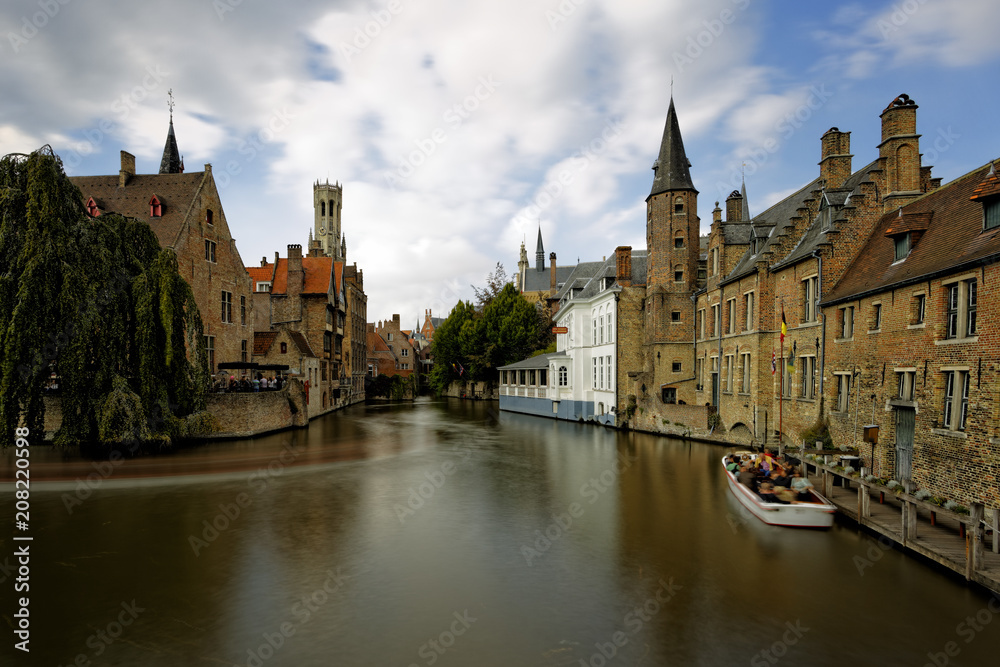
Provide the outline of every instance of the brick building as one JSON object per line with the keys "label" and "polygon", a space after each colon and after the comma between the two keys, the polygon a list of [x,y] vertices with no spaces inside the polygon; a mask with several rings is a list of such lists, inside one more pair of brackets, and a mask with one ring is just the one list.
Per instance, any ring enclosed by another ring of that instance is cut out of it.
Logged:
{"label": "brick building", "polygon": [[[410,332],[401,329],[400,314],[394,314],[391,320],[380,321],[374,324],[369,324],[369,330],[374,336],[368,335],[369,346],[367,351],[369,375],[399,375],[407,377],[419,371],[419,361],[413,344],[410,338]],[[387,348],[392,357],[392,366],[390,367],[388,357],[384,354],[383,343]]]}
{"label": "brick building", "polygon": [[563,286],[576,267],[572,265],[557,267],[556,253],[552,252],[549,256],[549,268],[545,263],[545,253],[541,230],[539,226],[536,244],[535,267],[530,267],[524,241],[521,245],[518,266],[518,272],[515,282],[519,292],[530,302],[544,305],[549,304]]}
{"label": "brick building", "polygon": [[396,357],[386,341],[376,331],[376,323],[366,323],[367,357],[367,376],[374,377],[381,375],[390,376],[396,374]]}
{"label": "brick building", "polygon": [[433,342],[434,331],[443,323],[445,318],[433,317],[431,309],[425,309],[425,319],[419,330],[422,336],[429,342]]}
{"label": "brick building", "polygon": [[342,400],[346,405],[364,401],[365,397],[364,379],[367,371],[367,339],[366,335],[367,297],[364,292],[363,273],[355,264],[344,267],[344,278],[346,302],[346,327],[344,339],[344,360],[343,365],[346,383],[342,382]]}
{"label": "brick building", "polygon": [[[251,361],[261,364],[272,364],[288,366],[287,376],[296,377],[303,383],[309,415],[315,415],[322,412],[322,387],[320,387],[320,359],[313,351],[302,333],[286,329],[281,329],[274,331],[255,331]],[[274,372],[266,372],[267,377],[274,377]]]}
{"label": "brick building", "polygon": [[214,376],[219,363],[248,361],[255,327],[255,316],[250,277],[245,269],[225,214],[210,164],[206,164],[202,172],[184,173],[171,118],[166,143],[158,174],[137,174],[134,155],[121,150],[121,167],[118,175],[71,177],[71,181],[80,189],[88,213],[92,216],[113,212],[148,223],[158,238],[161,247],[173,249],[177,256],[179,272],[190,285],[203,322],[210,370]]}

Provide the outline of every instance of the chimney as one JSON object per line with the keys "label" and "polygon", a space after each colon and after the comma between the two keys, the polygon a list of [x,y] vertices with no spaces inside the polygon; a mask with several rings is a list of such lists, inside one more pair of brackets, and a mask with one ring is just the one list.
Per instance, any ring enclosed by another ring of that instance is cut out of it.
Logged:
{"label": "chimney", "polygon": [[919,136],[916,132],[916,111],[918,107],[907,95],[903,94],[894,99],[881,115],[882,123],[882,141],[879,146],[880,157],[885,165],[886,195],[884,199],[885,210],[891,210],[907,203],[920,192],[921,162],[919,150]]}
{"label": "chimney", "polygon": [[837,188],[842,187],[852,173],[852,156],[850,152],[850,132],[842,132],[836,127],[832,127],[821,137],[821,160],[819,164],[821,168],[820,176],[824,181],[827,188]]}
{"label": "chimney", "polygon": [[135,175],[135,156],[123,150],[120,151],[121,163],[121,167],[119,175],[119,187],[124,188],[127,184],[131,177]]}
{"label": "chimney", "polygon": [[550,296],[554,297],[557,290],[557,272],[556,253],[552,251],[549,256],[550,264]]}
{"label": "chimney", "polygon": [[266,267],[267,265],[267,257],[263,255],[261,263],[261,267]]}
{"label": "chimney", "polygon": [[742,217],[742,211],[743,197],[739,190],[735,190],[726,198],[726,222],[739,222]]}
{"label": "chimney", "polygon": [[290,295],[297,295],[301,294],[304,284],[304,274],[302,262],[302,248],[300,244],[289,244],[287,247],[287,284],[286,293]]}
{"label": "chimney", "polygon": [[715,207],[713,210],[713,225],[716,223],[721,223],[722,219],[722,211],[719,205],[718,201],[715,202]]}
{"label": "chimney", "polygon": [[631,262],[631,246],[620,246],[615,249],[616,267],[616,280],[620,286],[626,287],[631,285],[631,275],[632,271]]}

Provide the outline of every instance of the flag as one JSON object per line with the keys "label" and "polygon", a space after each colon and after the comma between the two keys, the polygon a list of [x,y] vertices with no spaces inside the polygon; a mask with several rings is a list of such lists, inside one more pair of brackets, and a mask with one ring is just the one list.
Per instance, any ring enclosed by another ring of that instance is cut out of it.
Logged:
{"label": "flag", "polygon": [[780,332],[780,341],[783,342],[787,331],[787,325],[784,310],[782,305],[782,318]]}
{"label": "flag", "polygon": [[460,378],[464,373],[464,369],[460,363],[458,365],[459,372]]}
{"label": "flag", "polygon": [[776,356],[773,350],[772,352],[772,364],[771,362],[772,370],[772,375],[775,374],[776,370]]}

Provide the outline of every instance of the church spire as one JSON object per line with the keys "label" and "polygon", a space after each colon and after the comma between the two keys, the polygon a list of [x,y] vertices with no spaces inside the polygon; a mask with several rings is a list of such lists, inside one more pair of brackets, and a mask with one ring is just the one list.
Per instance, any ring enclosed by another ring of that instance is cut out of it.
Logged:
{"label": "church spire", "polygon": [[170,111],[170,117],[168,133],[161,161],[159,172],[160,174],[181,173],[181,160],[174,131],[172,120],[172,113],[174,105],[172,94],[172,88],[168,92],[168,107]]}
{"label": "church spire", "polygon": [[749,209],[747,194],[746,193],[745,178],[744,176],[741,188],[742,203],[741,220],[745,222],[751,220]]}
{"label": "church spire", "polygon": [[696,191],[692,182],[689,169],[690,163],[686,156],[672,97],[671,97],[658,158],[653,167],[654,173],[654,179],[650,197],[667,191],[688,190]]}
{"label": "church spire", "polygon": [[540,272],[545,270],[545,253],[543,245],[540,225],[539,223],[538,231],[536,249],[536,270]]}

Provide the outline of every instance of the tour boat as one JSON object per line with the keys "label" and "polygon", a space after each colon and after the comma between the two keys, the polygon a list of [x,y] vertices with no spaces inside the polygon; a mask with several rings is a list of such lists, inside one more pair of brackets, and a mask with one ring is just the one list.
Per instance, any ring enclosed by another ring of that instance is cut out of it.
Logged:
{"label": "tour boat", "polygon": [[[722,458],[723,469],[727,477],[729,488],[744,506],[759,519],[765,523],[778,526],[814,528],[828,528],[832,526],[836,507],[814,489],[810,488],[810,500],[793,502],[789,504],[764,501],[758,494],[738,481],[737,475],[725,469],[727,456]],[[751,452],[736,452],[737,458],[744,454],[754,456]]]}

